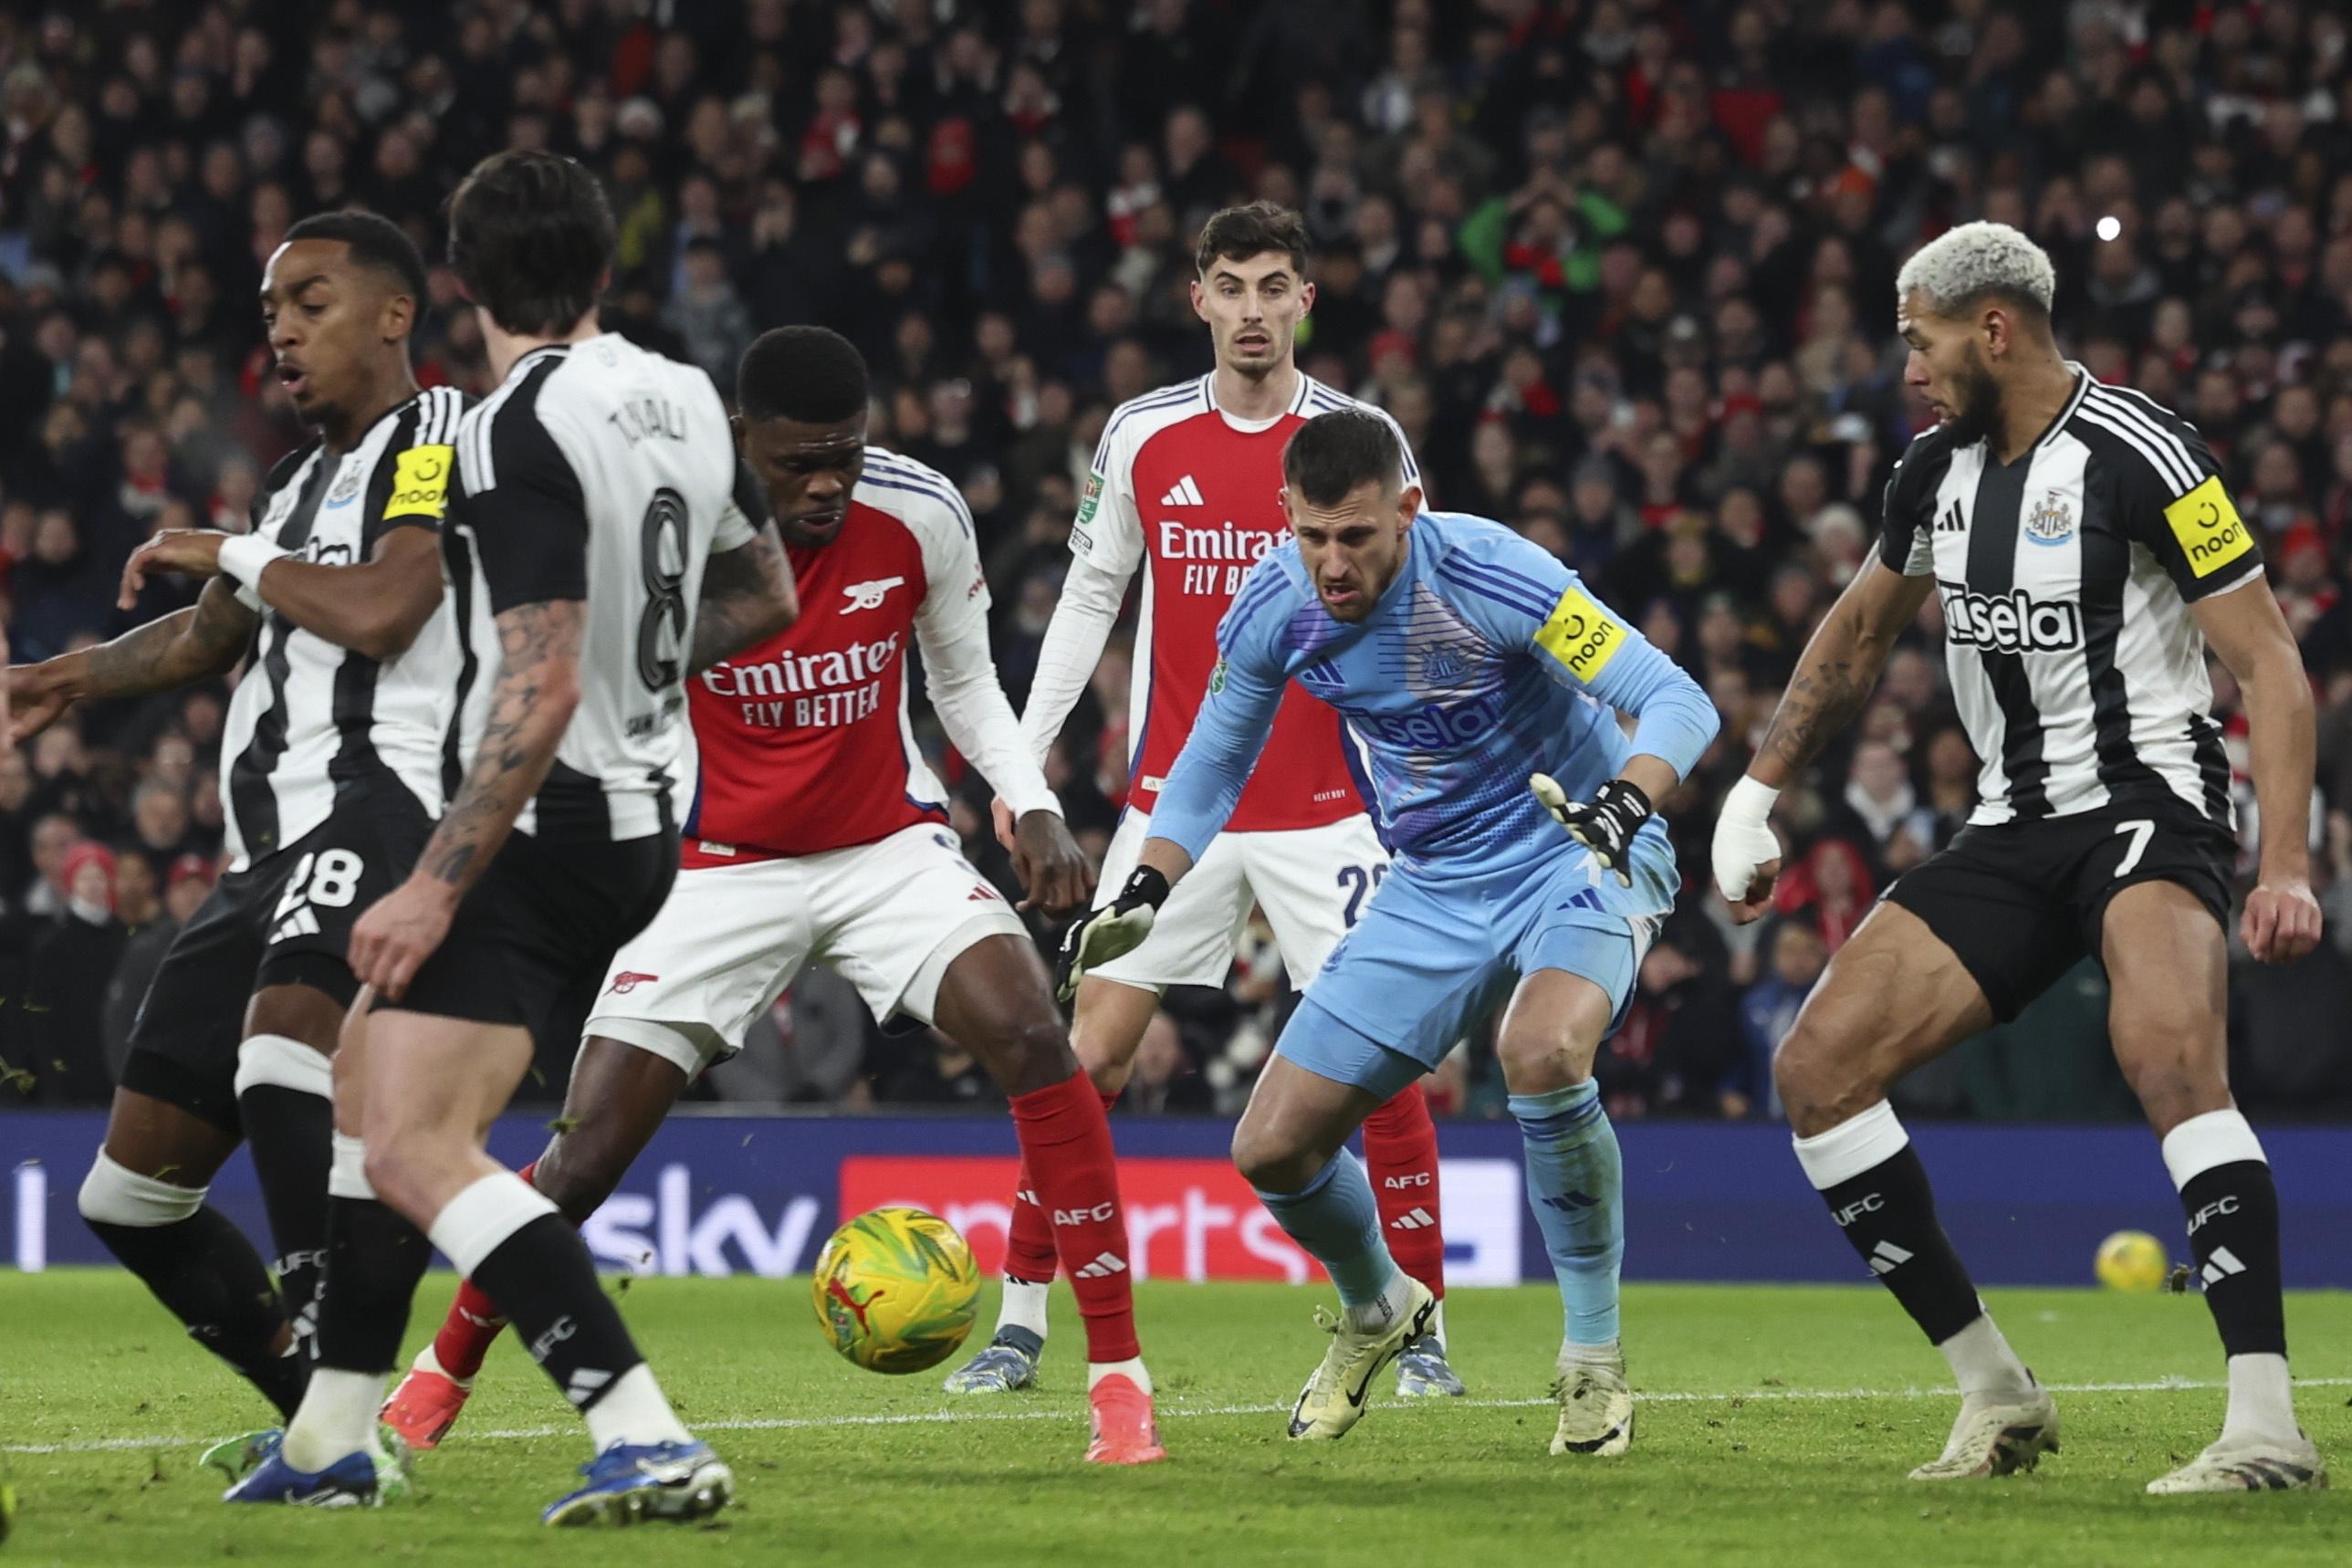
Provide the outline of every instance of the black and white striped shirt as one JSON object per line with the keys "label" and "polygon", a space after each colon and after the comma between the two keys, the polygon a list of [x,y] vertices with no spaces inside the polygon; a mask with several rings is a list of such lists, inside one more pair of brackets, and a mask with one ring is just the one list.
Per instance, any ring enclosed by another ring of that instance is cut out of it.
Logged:
{"label": "black and white striped shirt", "polygon": [[1957,449],[1944,428],[1915,439],[1888,485],[1882,560],[1909,576],[1935,575],[1947,626],[1948,669],[1962,720],[1982,763],[1975,824],[2063,816],[2108,805],[2176,798],[2223,827],[2234,826],[2228,765],[2205,664],[2205,642],[2188,609],[2195,601],[2261,581],[2263,562],[2251,526],[2237,515],[2210,452],[2193,426],[2135,391],[2100,384],[2075,364],[2076,390],[2063,412],[2035,445],[2009,465],[1995,462],[1983,440]]}
{"label": "black and white striped shirt", "polygon": [[524,604],[584,601],[579,701],[545,784],[517,819],[517,829],[546,840],[619,842],[674,830],[686,700],[682,681],[708,555],[748,544],[754,531],[736,500],[737,458],[724,405],[709,375],[607,333],[522,354],[499,387],[466,416],[457,440],[457,486],[443,547],[464,638],[452,766],[468,766],[486,726],[500,652],[495,616]]}
{"label": "black and white striped shirt", "polygon": [[[443,752],[457,647],[454,618],[446,597],[406,651],[382,662],[305,631],[245,588],[239,600],[261,616],[248,671],[235,691],[223,728],[225,839],[237,870],[308,834],[326,819],[341,785],[395,779],[436,815],[443,802]],[[254,531],[302,560],[326,564],[354,564],[370,560],[383,534],[402,527],[440,528],[446,510],[455,441],[465,403],[460,392],[444,387],[426,390],[380,417],[351,451],[336,456],[317,438],[281,459],[267,478],[255,504]]]}

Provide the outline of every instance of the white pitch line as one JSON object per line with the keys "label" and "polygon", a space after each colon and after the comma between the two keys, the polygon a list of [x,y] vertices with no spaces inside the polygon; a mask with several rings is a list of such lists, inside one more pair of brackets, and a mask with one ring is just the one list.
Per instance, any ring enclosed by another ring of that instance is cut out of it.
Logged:
{"label": "white pitch line", "polygon": [[[1074,1409],[1058,1408],[1006,1410],[963,1409],[857,1415],[724,1418],[693,1422],[697,1432],[765,1431],[897,1426],[940,1424],[1076,1420]],[[1941,1399],[1954,1396],[1949,1388],[1860,1389],[1791,1389],[1767,1387],[1735,1391],[1635,1391],[1640,1403],[1757,1403]],[[141,1436],[49,1444],[0,1444],[0,1454],[45,1455],[146,1450],[219,1442],[224,1437]],[[2054,1394],[2142,1393],[2223,1390],[2227,1383],[2175,1378],[2150,1381],[2045,1384]],[[1156,1412],[1162,1417],[1188,1418],[1283,1414],[1292,1409],[1289,1404],[1236,1404],[1213,1405],[1165,1405]],[[1388,1408],[1512,1409],[1551,1405],[1551,1398],[1397,1401]],[[528,1440],[577,1434],[578,1426],[545,1426],[467,1432],[468,1441]],[[2352,1388],[2352,1377],[2294,1379],[2301,1388]]]}

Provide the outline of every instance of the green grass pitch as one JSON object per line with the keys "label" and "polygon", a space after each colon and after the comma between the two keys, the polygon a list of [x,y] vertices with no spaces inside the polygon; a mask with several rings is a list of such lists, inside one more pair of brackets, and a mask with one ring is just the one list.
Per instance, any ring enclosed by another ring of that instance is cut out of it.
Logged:
{"label": "green grass pitch", "polygon": [[[541,1561],[631,1563],[850,1563],[892,1568],[993,1563],[1607,1563],[1999,1564],[2345,1563],[2352,1561],[2352,1494],[2158,1500],[2140,1489],[2218,1430],[2220,1356],[2198,1298],[2000,1290],[1991,1300],[2014,1343],[2060,1394],[2064,1450],[2030,1477],[1933,1489],[1906,1482],[1905,1470],[1938,1450],[1954,1408],[1941,1363],[1878,1289],[1637,1286],[1626,1292],[1627,1342],[1643,1405],[1634,1450],[1622,1461],[1552,1459],[1547,1381],[1560,1321],[1549,1289],[1458,1292],[1448,1322],[1471,1397],[1459,1403],[1381,1400],[1344,1443],[1309,1447],[1285,1440],[1282,1414],[1320,1351],[1309,1288],[1145,1284],[1138,1292],[1170,1461],[1136,1471],[1087,1467],[1079,1332],[1063,1292],[1042,1390],[995,1401],[950,1401],[932,1373],[890,1379],[850,1368],[821,1342],[803,1281],[644,1279],[623,1305],[680,1412],[719,1447],[738,1473],[740,1503],[709,1528],[645,1527],[620,1542],[541,1529],[536,1516],[585,1457],[585,1436],[520,1350],[502,1342],[459,1432],[419,1464],[419,1496],[377,1513],[226,1509],[195,1458],[200,1441],[259,1424],[258,1400],[199,1352],[126,1275],[69,1268],[0,1286],[0,1478],[20,1499],[5,1563],[430,1563],[466,1568]],[[2352,1296],[2304,1294],[2288,1306],[2305,1425],[2339,1466],[2352,1465]],[[436,1274],[421,1293],[412,1342],[436,1322],[452,1283]]]}

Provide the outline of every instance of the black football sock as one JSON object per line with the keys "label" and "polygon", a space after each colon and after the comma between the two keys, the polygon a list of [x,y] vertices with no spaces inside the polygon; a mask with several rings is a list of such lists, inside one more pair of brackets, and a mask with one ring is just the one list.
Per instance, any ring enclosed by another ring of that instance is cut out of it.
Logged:
{"label": "black football sock", "polygon": [[300,1400],[309,1369],[306,1358],[286,1352],[289,1324],[283,1304],[255,1247],[227,1217],[203,1204],[204,1193],[136,1175],[101,1153],[80,1194],[80,1208],[94,1236],[184,1324],[190,1336],[244,1375],[284,1417]]}
{"label": "black football sock", "polygon": [[278,1255],[275,1265],[280,1294],[306,1354],[313,1348],[318,1311],[317,1298],[327,1254],[328,1181],[332,1121],[331,1100],[320,1094],[269,1083],[257,1083],[238,1094],[239,1111],[259,1181]]}
{"label": "black football sock", "polygon": [[1801,1163],[1854,1249],[1948,1360],[1964,1394],[2010,1392],[2031,1386],[2031,1377],[1990,1321],[1965,1267],[1937,1220],[1927,1173],[1891,1106],[1882,1101],[1823,1133],[1794,1141]]}

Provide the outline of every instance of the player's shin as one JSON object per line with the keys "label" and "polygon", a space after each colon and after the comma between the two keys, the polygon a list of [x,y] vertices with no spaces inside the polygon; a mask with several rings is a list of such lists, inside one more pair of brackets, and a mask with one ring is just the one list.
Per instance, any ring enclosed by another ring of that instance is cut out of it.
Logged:
{"label": "player's shin", "polygon": [[289,1424],[282,1451],[287,1463],[301,1473],[323,1472],[352,1453],[374,1450],[375,1418],[407,1321],[410,1301],[430,1259],[430,1248],[415,1226],[377,1197],[365,1172],[366,1145],[357,1138],[336,1132],[329,1180],[326,1268],[318,1303],[317,1365],[299,1408]]}
{"label": "player's shin", "polygon": [[1564,1316],[1562,1363],[1591,1361],[1613,1364],[1620,1360],[1619,1283],[1623,1247],[1622,1163],[1620,1149],[1593,1079],[1540,1094],[1512,1095],[1507,1102],[1521,1131],[1531,1203],[1562,1295]]}
{"label": "player's shin", "polygon": [[1990,1321],[1964,1267],[1936,1216],[1932,1194],[1923,1167],[1891,1105],[1882,1100],[1824,1132],[1793,1140],[1798,1159],[1851,1244],[1946,1357],[1964,1394],[2017,1394],[2033,1387],[2032,1376]]}
{"label": "player's shin", "polygon": [[100,1151],[79,1194],[79,1211],[94,1235],[188,1328],[189,1335],[247,1377],[284,1416],[299,1402],[310,1366],[289,1333],[289,1320],[258,1253],[234,1224],[205,1204],[206,1189],[184,1187],[136,1174]]}
{"label": "player's shin", "polygon": [[324,1054],[288,1036],[262,1034],[248,1037],[240,1047],[235,1085],[240,1118],[258,1178],[278,1253],[276,1267],[279,1290],[304,1355],[316,1331],[317,1299],[326,1257],[328,1181],[332,1125],[331,1063]]}
{"label": "player's shin", "polygon": [[1127,1373],[1148,1394],[1151,1386],[1141,1364],[1134,1321],[1127,1234],[1118,1190],[1116,1160],[1103,1100],[1083,1072],[1074,1072],[1066,1080],[1011,1098],[1011,1109],[1030,1186],[1051,1224],[1060,1261],[1069,1275],[1087,1334],[1091,1382],[1114,1372]]}
{"label": "player's shin", "polygon": [[611,1300],[602,1290],[584,1244],[551,1201],[509,1172],[483,1175],[451,1198],[430,1227],[432,1243],[504,1309],[533,1356],[586,1421],[599,1452],[618,1443],[633,1446],[691,1441],[645,1364]]}
{"label": "player's shin", "polygon": [[[1000,1337],[1008,1328],[1034,1337],[1041,1347],[1047,1334],[1047,1305],[1051,1284],[1057,1270],[1058,1256],[1050,1212],[1040,1201],[1036,1186],[1024,1158],[1020,1170],[1009,1230],[1003,1293],[997,1328]],[[1106,1116],[1117,1103],[1117,1091],[1097,1091]]]}
{"label": "player's shin", "polygon": [[1299,1190],[1287,1194],[1258,1188],[1258,1196],[1287,1235],[1326,1268],[1340,1299],[1349,1327],[1361,1333],[1382,1330],[1411,1308],[1411,1286],[1382,1237],[1377,1201],[1363,1165],[1351,1152],[1342,1148]]}
{"label": "player's shin", "polygon": [[2188,1235],[2198,1275],[2229,1360],[2229,1403],[2222,1438],[2295,1439],[2300,1433],[2293,1410],[2284,1325],[2278,1205],[2273,1176],[2256,1135],[2239,1110],[2229,1109],[2192,1117],[2166,1134],[2161,1150],[2188,1215]]}
{"label": "player's shin", "polygon": [[1441,1303],[1435,1333],[1444,1341],[1444,1249],[1436,1130],[1420,1084],[1409,1085],[1369,1116],[1363,1125],[1364,1158],[1373,1186],[1382,1233],[1398,1267],[1427,1287]]}
{"label": "player's shin", "polygon": [[[491,1345],[509,1323],[487,1292],[470,1278],[463,1279],[443,1323],[430,1347],[434,1371],[463,1384],[477,1375]],[[536,1161],[515,1173],[527,1185],[532,1183]]]}

